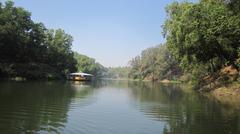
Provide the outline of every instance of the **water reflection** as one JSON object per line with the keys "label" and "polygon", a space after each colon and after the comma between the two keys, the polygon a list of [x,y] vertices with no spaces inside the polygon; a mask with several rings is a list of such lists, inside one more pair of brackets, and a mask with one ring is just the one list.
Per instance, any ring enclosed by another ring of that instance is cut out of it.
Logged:
{"label": "water reflection", "polygon": [[101,133],[108,134],[139,134],[147,134],[236,134],[240,133],[240,112],[234,108],[221,104],[216,101],[210,100],[191,90],[182,89],[179,85],[163,85],[144,82],[110,81],[80,82],[60,82],[24,82],[20,83],[14,82],[0,82],[0,133],[7,134],[30,133],[38,133],[42,134],[49,133],[67,133],[80,134],[78,133],[95,134]]}
{"label": "water reflection", "polygon": [[172,86],[170,85],[166,86],[157,84],[147,83],[129,83],[129,87],[130,87],[132,91],[132,95],[139,103],[138,107],[140,111],[144,112],[146,116],[155,119],[153,120],[165,121],[166,123],[165,127],[163,131],[164,134],[236,134],[240,133],[240,117],[239,119],[240,113],[233,108],[225,107],[214,101],[211,101],[204,97],[194,92],[190,91],[185,91],[181,89],[177,86]]}
{"label": "water reflection", "polygon": [[82,98],[83,99],[93,92],[86,87],[78,87],[76,84],[63,82],[30,82],[20,83],[6,82],[0,84],[0,127],[1,133],[20,133],[18,132],[27,133],[46,133],[50,132],[55,133],[60,133],[65,127],[66,122],[67,124],[68,112],[72,107],[71,103],[78,104]]}

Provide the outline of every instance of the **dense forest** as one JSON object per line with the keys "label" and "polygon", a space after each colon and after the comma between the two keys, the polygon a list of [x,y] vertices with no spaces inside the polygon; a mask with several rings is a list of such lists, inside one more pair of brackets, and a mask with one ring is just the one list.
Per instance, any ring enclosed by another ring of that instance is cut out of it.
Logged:
{"label": "dense forest", "polygon": [[165,79],[178,79],[190,82],[195,85],[206,86],[204,85],[213,86],[218,86],[222,84],[227,84],[238,80],[239,75],[240,59],[240,2],[237,0],[201,0],[195,3],[187,2],[174,2],[166,8],[167,18],[163,27],[163,33],[166,38],[166,44],[144,50],[141,55],[136,57],[130,61],[130,65],[132,68],[130,72],[130,77],[136,79],[160,80]]}
{"label": "dense forest", "polygon": [[74,71],[76,71],[75,65],[77,64],[72,52],[71,47],[73,39],[72,36],[64,32],[64,30],[60,29],[55,30],[51,29],[47,29],[42,23],[38,23],[34,22],[31,18],[31,13],[20,7],[15,7],[13,2],[8,1],[4,4],[0,2],[0,68],[0,77],[22,77],[30,79],[43,78],[56,78],[61,77],[67,73]]}
{"label": "dense forest", "polygon": [[73,37],[65,32],[64,30],[60,29],[55,30],[46,28],[43,23],[37,23],[33,21],[31,17],[31,13],[23,8],[19,7],[15,7],[13,1],[8,1],[4,3],[0,3],[0,78],[14,78],[19,77],[29,79],[58,79],[63,78],[69,73],[78,71],[83,72],[91,73],[98,76],[103,75],[101,74],[105,68],[93,59],[83,55],[78,54],[73,52],[71,48],[73,40]]}
{"label": "dense forest", "polygon": [[4,3],[0,2],[0,78],[10,78],[21,77],[29,79],[51,79],[64,78],[68,73],[75,72],[83,72],[90,73],[99,77],[107,77],[117,79],[123,79],[127,78],[141,80],[149,80],[153,81],[172,80],[190,82],[195,85],[204,86],[218,86],[222,84],[227,84],[239,80],[240,54],[240,4],[239,0],[200,0],[197,2],[174,2],[166,7],[167,17],[163,26],[163,34],[166,39],[166,43],[158,45],[154,47],[143,50],[141,54],[130,61],[128,67],[107,68],[96,62],[95,59],[73,52],[72,48],[73,37],[61,29],[49,29],[45,27],[43,23],[37,23],[32,20],[31,13],[23,8],[14,6],[14,3],[10,1]]}

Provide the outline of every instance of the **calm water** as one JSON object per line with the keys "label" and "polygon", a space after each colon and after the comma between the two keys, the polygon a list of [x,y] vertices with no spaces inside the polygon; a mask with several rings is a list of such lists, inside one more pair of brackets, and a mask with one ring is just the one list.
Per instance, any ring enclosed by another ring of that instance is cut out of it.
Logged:
{"label": "calm water", "polygon": [[54,133],[67,134],[240,134],[240,112],[231,107],[221,105],[215,101],[209,100],[191,91],[181,89],[176,85],[168,86],[146,83],[115,81],[98,81],[100,82],[88,83],[56,82],[0,82],[0,134],[23,134],[28,133],[33,134],[37,133],[42,134]]}

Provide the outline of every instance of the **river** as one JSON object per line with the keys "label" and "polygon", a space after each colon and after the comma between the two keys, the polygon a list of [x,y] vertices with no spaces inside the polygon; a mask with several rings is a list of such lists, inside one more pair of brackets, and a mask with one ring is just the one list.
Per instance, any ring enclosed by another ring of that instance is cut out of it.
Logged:
{"label": "river", "polygon": [[240,111],[229,106],[221,104],[211,99],[211,100],[191,90],[183,89],[178,85],[163,85],[144,82],[112,81],[78,82],[55,81],[49,82],[0,82],[0,134],[23,134],[27,133],[34,134],[47,134],[51,133],[62,134],[240,134]]}

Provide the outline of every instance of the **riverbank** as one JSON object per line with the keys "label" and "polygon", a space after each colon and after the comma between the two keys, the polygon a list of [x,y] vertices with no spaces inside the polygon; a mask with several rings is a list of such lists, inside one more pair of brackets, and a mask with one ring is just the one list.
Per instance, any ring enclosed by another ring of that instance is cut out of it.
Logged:
{"label": "riverbank", "polygon": [[240,109],[240,83],[236,83],[238,82],[234,83],[230,84],[232,85],[224,86],[219,88],[213,89],[215,90],[210,91],[208,96],[212,97],[221,103],[232,106],[237,107],[235,108]]}
{"label": "riverbank", "polygon": [[[111,78],[101,78],[104,80],[111,80],[126,81],[135,81],[139,82],[137,81],[142,82],[153,82],[152,80],[148,80],[146,79],[142,80],[138,79],[124,78],[115,79]],[[173,80],[163,79],[165,80],[155,81],[154,82],[158,83],[167,84],[181,84],[182,82],[177,80]]]}
{"label": "riverbank", "polygon": [[240,98],[240,84],[238,83],[233,83],[233,84],[226,86],[215,89],[212,91],[210,93],[216,96],[222,96],[224,97],[235,96]]}
{"label": "riverbank", "polygon": [[[240,84],[237,80],[236,82],[232,82],[231,84],[225,85],[219,85],[218,87],[212,88],[203,89],[203,87],[201,87],[203,90],[198,89],[199,93],[203,95],[209,97],[207,98],[213,99],[218,102],[224,104],[228,106],[231,106],[237,109],[240,109]],[[167,84],[181,84],[183,89],[189,89],[194,90],[194,85],[190,83],[183,83],[180,81],[174,81],[165,79],[165,80],[160,81],[160,83]]]}
{"label": "riverbank", "polygon": [[181,82],[182,81],[172,80],[165,79],[158,82],[161,82],[159,83],[168,84],[180,84]]}
{"label": "riverbank", "polygon": [[[222,104],[227,107],[229,107],[240,110],[240,83],[238,82],[234,82],[232,83],[224,86],[224,85],[219,86],[216,88],[214,88],[206,90],[197,90],[199,93],[200,94],[208,98],[209,99],[221,104]],[[183,88],[185,88],[193,90],[194,88],[194,86],[190,84],[183,84]]]}

